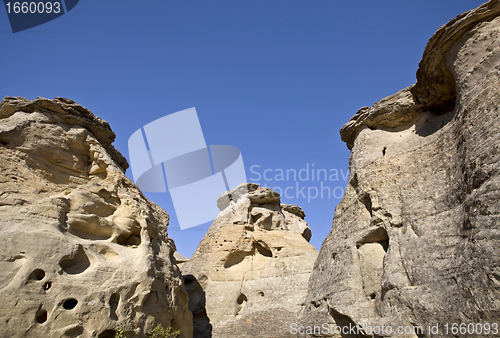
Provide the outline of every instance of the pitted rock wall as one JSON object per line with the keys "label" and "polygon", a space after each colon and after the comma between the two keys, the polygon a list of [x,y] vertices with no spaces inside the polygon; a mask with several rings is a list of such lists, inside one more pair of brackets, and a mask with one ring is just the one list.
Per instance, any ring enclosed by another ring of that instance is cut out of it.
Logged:
{"label": "pitted rock wall", "polygon": [[309,242],[311,231],[304,219],[305,214],[299,206],[280,204],[280,195],[269,188],[262,188],[255,184],[243,184],[219,197],[217,205],[222,210],[210,227],[193,256],[186,262],[180,265],[186,282],[186,288],[190,297],[190,307],[194,316],[194,337],[289,337],[289,324],[295,321],[305,299],[309,277],[318,252]]}
{"label": "pitted rock wall", "polygon": [[181,337],[192,337],[191,314],[188,309],[188,300],[180,272],[173,257],[175,246],[167,234],[168,216],[161,208],[150,202],[124,174],[127,164],[123,156],[111,146],[115,136],[108,124],[71,100],[59,98],[52,100],[39,98],[33,101],[20,98],[7,97],[1,102],[0,119],[0,232],[3,243],[0,253],[0,287],[2,298],[0,305],[0,337],[94,337],[114,337],[116,327],[123,329],[126,337],[142,337],[157,324],[181,329]]}

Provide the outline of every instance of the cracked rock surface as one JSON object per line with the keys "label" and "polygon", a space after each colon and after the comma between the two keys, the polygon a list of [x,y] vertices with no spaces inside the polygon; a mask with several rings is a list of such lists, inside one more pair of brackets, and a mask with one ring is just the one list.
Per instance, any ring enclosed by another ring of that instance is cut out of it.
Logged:
{"label": "cracked rock surface", "polygon": [[71,100],[59,98],[49,100],[41,98],[31,101],[21,98],[6,97],[1,103],[0,118],[0,232],[2,240],[0,255],[0,287],[2,298],[0,305],[0,337],[67,337],[98,338],[114,337],[116,327],[123,328],[126,337],[142,337],[157,324],[181,330],[182,336],[188,338],[192,336],[191,314],[188,309],[188,301],[181,275],[173,257],[175,245],[167,235],[168,215],[156,205],[150,202],[124,174],[127,164],[125,158],[111,146],[115,136],[107,123]]}

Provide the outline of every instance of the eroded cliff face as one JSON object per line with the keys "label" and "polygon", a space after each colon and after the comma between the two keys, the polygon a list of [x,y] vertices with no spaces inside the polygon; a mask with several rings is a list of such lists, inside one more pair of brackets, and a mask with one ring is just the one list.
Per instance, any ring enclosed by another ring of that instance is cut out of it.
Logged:
{"label": "eroded cliff face", "polygon": [[189,295],[190,308],[194,315],[194,337],[290,337],[289,324],[297,321],[297,316],[305,299],[308,280],[318,252],[309,242],[311,231],[304,219],[305,215],[299,206],[280,204],[280,195],[268,188],[261,188],[255,184],[243,184],[221,196],[217,201],[221,212],[214,221],[195,253],[188,261],[180,265]]}
{"label": "eroded cliff face", "polygon": [[115,136],[108,124],[71,100],[59,98],[52,100],[39,98],[33,101],[20,98],[7,97],[1,102],[0,119],[0,230],[2,241],[0,256],[0,287],[2,298],[0,306],[0,337],[113,337],[116,327],[123,328],[126,337],[142,337],[157,324],[179,328],[183,337],[192,337],[191,314],[188,309],[188,301],[180,272],[173,257],[175,245],[167,235],[168,214],[156,205],[150,202],[124,174],[128,162],[111,145]]}
{"label": "eroded cliff face", "polygon": [[[463,14],[438,30],[428,43],[418,70],[416,84],[359,111],[341,130],[342,138],[351,150],[350,165],[350,180],[344,197],[336,209],[331,232],[324,242],[310,279],[306,305],[301,317],[303,325],[319,325],[332,322],[341,327],[361,323],[379,327],[390,325],[394,336],[426,337],[433,336],[447,336],[443,326],[447,324],[500,322],[500,226],[499,222],[500,198],[500,1],[490,1],[479,8]],[[394,333],[401,326],[422,326],[426,331],[416,330],[409,334]],[[366,330],[353,335],[342,333],[346,337],[375,336]],[[439,335],[429,334],[428,327],[440,323]],[[390,336],[379,332],[379,336]]]}

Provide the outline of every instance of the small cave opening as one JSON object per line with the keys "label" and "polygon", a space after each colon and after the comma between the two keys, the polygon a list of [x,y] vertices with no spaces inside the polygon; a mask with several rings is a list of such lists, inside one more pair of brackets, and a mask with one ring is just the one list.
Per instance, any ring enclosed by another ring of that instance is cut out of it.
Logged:
{"label": "small cave opening", "polygon": [[371,217],[372,215],[373,217],[372,208],[372,203],[371,198],[369,194],[370,193],[364,193],[363,196],[361,196],[360,200],[363,204],[369,213]]}
{"label": "small cave opening", "polygon": [[114,320],[118,320],[118,315],[117,317],[116,311],[118,307],[120,299],[120,294],[118,293],[114,293],[110,298],[109,302],[110,310],[110,317]]}
{"label": "small cave opening", "polygon": [[247,298],[245,294],[240,294],[238,298],[237,297],[237,302],[239,305],[243,305],[246,301],[247,303]]}
{"label": "small cave opening", "polygon": [[98,338],[114,338],[116,335],[116,330],[111,330],[109,329],[104,331],[100,334],[99,334]]}
{"label": "small cave opening", "polygon": [[35,318],[36,322],[41,324],[47,321],[47,311],[43,309],[41,309],[36,313]]}
{"label": "small cave opening", "polygon": [[266,257],[273,257],[272,251],[269,249],[265,243],[254,242],[254,250],[256,249],[258,253]]}
{"label": "small cave opening", "polygon": [[48,281],[49,282],[44,283],[43,288],[45,291],[49,290],[52,286],[52,282]]}
{"label": "small cave opening", "polygon": [[389,238],[386,230],[381,227],[377,227],[366,233],[356,244],[359,257],[359,264],[363,285],[363,289],[368,300],[376,300],[378,294],[382,292],[381,282],[384,271],[384,259],[388,250],[389,242]]}
{"label": "small cave opening", "polygon": [[64,336],[62,337],[75,338],[82,335],[84,331],[84,328],[81,326],[77,326],[72,328],[71,328],[64,332]]}
{"label": "small cave opening", "polygon": [[29,279],[31,280],[35,280],[40,281],[45,277],[45,271],[41,269],[36,269],[29,275]]}
{"label": "small cave opening", "polygon": [[65,256],[61,259],[59,264],[64,271],[68,274],[79,274],[84,272],[91,264],[88,257],[85,252],[82,246],[80,244],[77,251],[73,255],[69,255]]}
{"label": "small cave opening", "polygon": [[125,246],[138,246],[141,244],[140,229],[139,230],[132,233],[122,234],[118,236],[116,240],[117,244]]}
{"label": "small cave opening", "polygon": [[386,154],[387,147],[384,147],[382,151],[383,156],[387,155]]}
{"label": "small cave opening", "polygon": [[65,300],[63,304],[63,308],[67,310],[71,310],[75,308],[78,303],[78,300],[74,299],[75,298],[71,298],[66,300]]}

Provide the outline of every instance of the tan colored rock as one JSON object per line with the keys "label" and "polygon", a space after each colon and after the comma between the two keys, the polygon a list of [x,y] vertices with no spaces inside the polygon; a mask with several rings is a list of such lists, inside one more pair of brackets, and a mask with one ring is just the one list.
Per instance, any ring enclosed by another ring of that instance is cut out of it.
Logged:
{"label": "tan colored rock", "polygon": [[142,337],[157,324],[179,328],[183,337],[192,337],[191,315],[181,275],[173,257],[175,246],[167,234],[168,215],[160,208],[149,201],[125,175],[126,161],[111,145],[115,137],[108,124],[71,100],[59,98],[52,100],[39,98],[33,101],[7,97],[1,102],[0,119],[0,231],[2,239],[2,249],[0,253],[0,287],[2,298],[0,306],[0,337],[20,337],[113,337],[116,327],[122,328],[128,337]]}
{"label": "tan colored rock", "polygon": [[289,324],[295,320],[305,299],[308,279],[312,270],[313,263],[317,256],[317,250],[308,242],[311,233],[308,224],[302,219],[306,216],[300,207],[280,204],[280,195],[268,188],[261,188],[255,184],[244,184],[218,198],[218,205],[222,210],[209,229],[194,255],[181,266],[190,298],[190,307],[194,315],[194,337],[242,337],[289,337]]}
{"label": "tan colored rock", "polygon": [[[303,325],[334,323],[342,327],[352,324],[364,323],[373,327],[390,326],[395,330],[400,326],[421,326],[426,332],[415,331],[410,334],[392,334],[393,337],[453,336],[443,331],[445,324],[500,322],[500,226],[498,221],[500,193],[500,44],[500,1],[490,1],[479,8],[461,15],[440,29],[429,41],[417,73],[418,81],[415,85],[360,111],[341,130],[342,137],[352,150],[350,161],[350,179],[343,199],[336,209],[331,232],[324,242],[310,279],[306,305],[301,318]],[[439,335],[429,335],[428,323],[441,325]],[[356,336],[376,336],[366,330]],[[480,336],[473,334],[461,334],[460,337]],[[492,332],[480,335],[493,338]]]}

